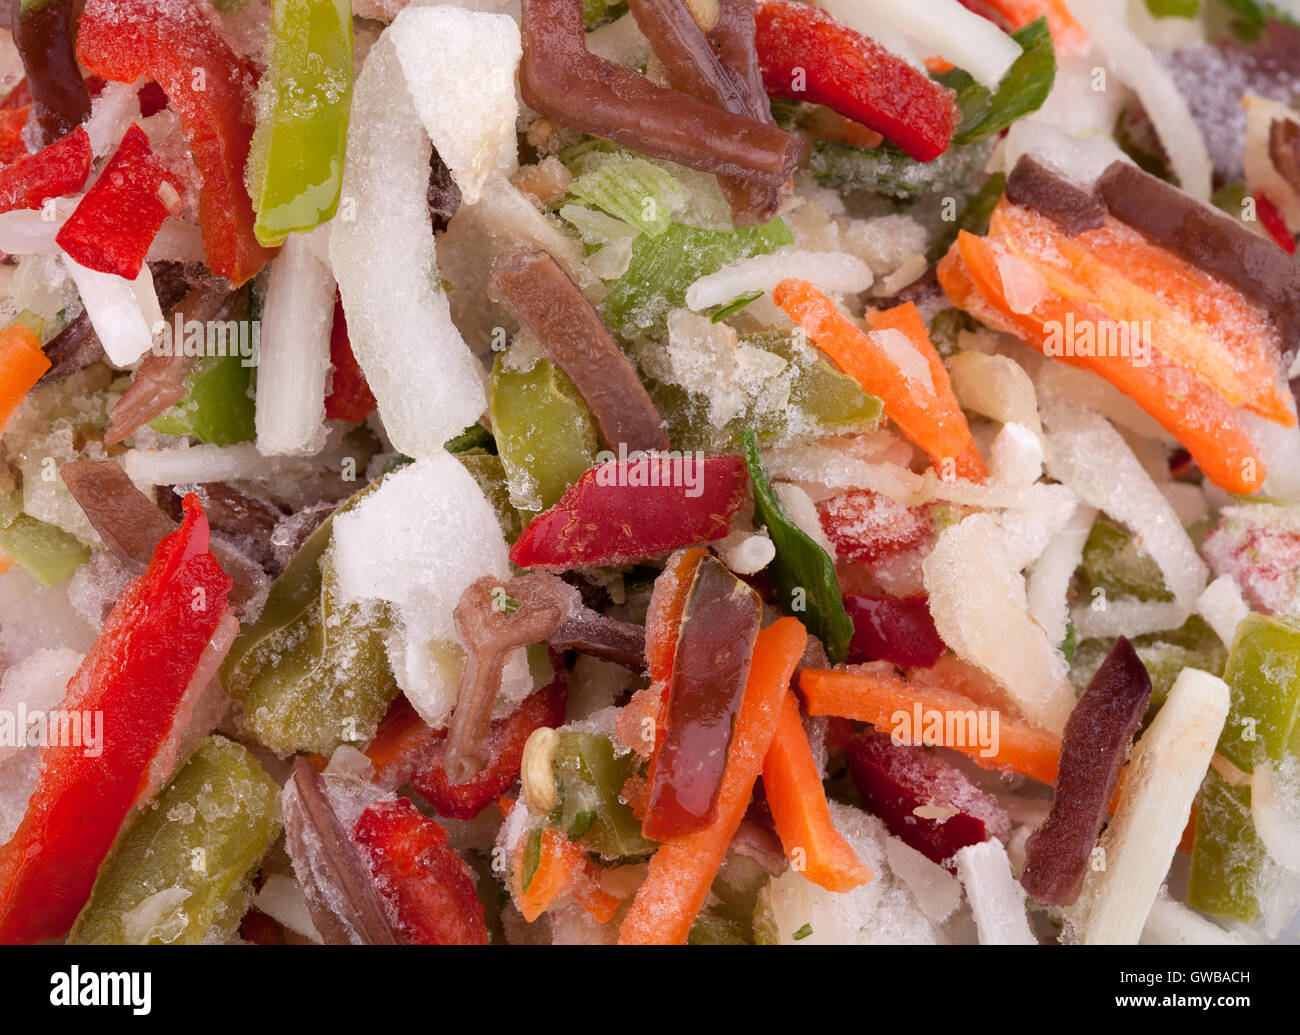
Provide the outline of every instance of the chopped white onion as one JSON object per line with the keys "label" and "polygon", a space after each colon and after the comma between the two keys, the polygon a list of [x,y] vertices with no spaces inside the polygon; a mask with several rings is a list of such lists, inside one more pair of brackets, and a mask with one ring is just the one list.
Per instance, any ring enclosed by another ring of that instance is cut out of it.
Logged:
{"label": "chopped white onion", "polygon": [[514,75],[521,56],[520,28],[508,15],[470,11],[454,6],[408,7],[396,16],[386,34],[390,39],[421,122],[460,191],[464,204],[475,204],[487,178],[494,170],[510,176],[518,166],[515,126],[518,109]]}
{"label": "chopped white onion", "polygon": [[142,265],[140,273],[133,282],[116,275],[103,273],[83,267],[65,254],[63,260],[70,276],[74,280],[90,321],[110,361],[121,369],[130,366],[150,350],[153,340],[153,329],[162,323],[163,318],[148,265]]}
{"label": "chopped white onion", "polygon": [[1232,574],[1224,574],[1212,581],[1198,599],[1196,606],[1197,613],[1210,625],[1225,645],[1231,645],[1234,639],[1237,626],[1251,612]]}
{"label": "chopped white onion", "polygon": [[947,366],[954,392],[962,408],[1003,423],[1017,423],[1037,433],[1042,433],[1034,385],[1026,371],[1012,358],[1002,355],[992,355],[974,351],[963,351],[949,360]]}
{"label": "chopped white onion", "polygon": [[89,137],[92,151],[96,157],[103,157],[115,151],[132,120],[140,115],[138,88],[134,83],[108,82],[92,103],[91,114],[84,124],[84,128]]}
{"label": "chopped white onion", "polygon": [[1069,611],[1067,595],[1072,577],[1082,560],[1083,551],[1097,513],[1096,509],[1086,504],[1079,504],[1066,524],[1055,533],[1033,566],[1027,579],[1027,601],[1030,614],[1043,628],[1050,643],[1062,643],[1067,636]]}
{"label": "chopped white onion", "polygon": [[836,555],[836,551],[824,532],[814,503],[808,493],[797,485],[785,482],[773,483],[773,488],[789,520],[818,545],[833,559]]}
{"label": "chopped white onion", "polygon": [[991,839],[982,843],[963,847],[954,856],[958,877],[964,889],[974,917],[980,945],[1023,945],[1038,944],[1029,927],[1025,906],[1025,893],[1013,877],[1007,852],[999,841]]}
{"label": "chopped white onion", "polygon": [[201,228],[196,224],[168,217],[163,223],[150,246],[147,256],[148,261],[207,262],[203,245]]}
{"label": "chopped white onion", "polygon": [[1070,918],[1073,937],[1083,944],[1137,944],[1180,841],[1194,800],[1207,771],[1230,707],[1229,687],[1220,679],[1200,670],[1185,668],[1175,681],[1164,704],[1133,750],[1115,815],[1099,843],[1104,865],[1090,870]]}
{"label": "chopped white onion", "polygon": [[1188,103],[1170,73],[1128,27],[1123,13],[1109,0],[1088,0],[1070,5],[1071,9],[1106,59],[1111,74],[1134,90],[1148,115],[1165,150],[1182,189],[1197,200],[1208,203],[1210,198],[1212,166],[1203,136],[1192,116]]}
{"label": "chopped white onion", "polygon": [[827,253],[806,251],[790,248],[770,254],[740,260],[698,279],[687,289],[685,300],[688,307],[696,311],[727,303],[747,294],[772,291],[783,279],[794,278],[807,280],[831,295],[855,294],[867,290],[874,280],[871,270],[862,260],[842,252]]}
{"label": "chopped white onion", "polygon": [[[482,369],[451,321],[447,295],[440,285],[427,192],[431,146],[403,76],[391,30],[385,30],[371,49],[354,89],[340,216],[332,221],[330,255],[345,305],[351,345],[378,404],[379,414],[394,448],[416,458],[440,453],[444,442],[478,419],[486,406]],[[443,56],[445,65],[457,65],[454,49]]]}
{"label": "chopped white onion", "polygon": [[1273,421],[1248,411],[1240,411],[1240,419],[1257,448],[1265,470],[1264,494],[1277,502],[1300,503],[1300,425],[1285,427]]}
{"label": "chopped white onion", "polygon": [[81,195],[56,198],[43,209],[18,209],[0,214],[0,252],[12,255],[45,254],[57,254],[60,249],[55,239],[67,218],[80,202]]}
{"label": "chopped white onion", "polygon": [[1104,609],[1098,606],[1100,601],[1080,601],[1071,610],[1071,618],[1081,639],[1100,637],[1108,638],[1123,635],[1130,637],[1179,628],[1190,616],[1191,612],[1177,603],[1168,601],[1146,601],[1130,598],[1106,599]]}
{"label": "chopped white onion", "polygon": [[1193,910],[1163,894],[1158,895],[1151,908],[1141,935],[1140,943],[1144,945],[1244,945],[1249,943],[1246,939],[1225,930]]}
{"label": "chopped white onion", "polygon": [[291,234],[271,266],[261,328],[255,418],[257,451],[265,455],[299,455],[316,453],[323,445],[326,437],[324,400],[330,353],[330,342],[335,286],[327,255],[329,227],[323,226],[307,234]]}

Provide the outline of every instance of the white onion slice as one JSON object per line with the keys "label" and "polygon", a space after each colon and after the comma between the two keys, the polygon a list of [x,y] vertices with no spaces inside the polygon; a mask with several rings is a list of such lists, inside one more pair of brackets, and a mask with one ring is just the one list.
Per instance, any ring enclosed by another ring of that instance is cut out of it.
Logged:
{"label": "white onion slice", "polygon": [[808,280],[823,291],[833,295],[855,294],[867,290],[873,282],[872,270],[860,259],[845,253],[823,253],[784,248],[776,253],[743,259],[698,279],[688,287],[685,297],[686,304],[691,310],[699,311],[729,302],[748,294],[771,291],[787,277]]}
{"label": "white onion slice", "polygon": [[954,857],[958,877],[964,889],[975,919],[980,945],[1025,945],[1038,944],[1029,927],[1025,909],[1025,893],[1012,876],[1007,852],[999,841],[991,839],[980,844],[967,846],[959,850]]}
{"label": "white onion slice", "polygon": [[120,368],[127,367],[142,357],[152,346],[154,329],[163,319],[149,267],[143,264],[140,273],[134,281],[89,269],[79,264],[65,254],[62,259],[76,285],[89,318],[109,360]]}

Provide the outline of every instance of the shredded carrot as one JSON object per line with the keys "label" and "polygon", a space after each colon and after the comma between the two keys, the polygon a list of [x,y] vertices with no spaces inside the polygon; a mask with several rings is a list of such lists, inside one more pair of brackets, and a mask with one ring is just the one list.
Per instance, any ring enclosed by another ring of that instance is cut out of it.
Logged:
{"label": "shredded carrot", "polygon": [[28,392],[51,366],[51,362],[42,350],[39,339],[31,329],[19,322],[0,330],[0,431],[5,426],[12,414],[22,402]]}
{"label": "shredded carrot", "polygon": [[855,146],[873,149],[880,147],[884,141],[884,137],[879,133],[860,123],[845,117],[841,117],[845,138],[848,143]]}
{"label": "shredded carrot", "polygon": [[951,70],[955,67],[952,63],[937,55],[924,59],[924,63],[927,71],[934,75],[942,74]]}
{"label": "shredded carrot", "polygon": [[0,574],[3,574],[9,571],[12,567],[14,563],[14,559],[6,555],[0,554]]}
{"label": "shredded carrot", "polygon": [[604,923],[611,919],[621,901],[601,889],[586,853],[578,843],[570,841],[562,832],[547,826],[542,832],[538,864],[525,891],[522,886],[523,857],[526,850],[526,840],[517,845],[513,879],[516,904],[527,922],[532,923],[560,896],[570,894],[598,921]]}
{"label": "shredded carrot", "polygon": [[789,279],[778,284],[772,299],[800,326],[810,339],[868,392],[882,400],[886,414],[926,452],[935,468],[944,476],[952,475],[981,483],[986,477],[985,465],[973,443],[969,426],[952,390],[948,374],[914,303],[868,312],[867,320],[872,331],[894,331],[902,334],[926,366],[929,384],[920,383],[915,373],[900,366],[885,348],[843,314],[832,300],[805,281]]}
{"label": "shredded carrot", "polygon": [[873,872],[859,860],[853,849],[834,827],[821,778],[801,721],[797,702],[793,693],[787,693],[783,702],[776,732],[763,764],[763,787],[776,829],[786,854],[807,879],[832,892],[846,892],[870,880]]}
{"label": "shredded carrot", "polygon": [[367,747],[364,753],[373,766],[374,778],[382,785],[389,786],[409,778],[409,772],[401,772],[411,768],[412,761],[431,740],[433,732],[411,705],[405,695],[398,695],[381,721],[375,736]]}
{"label": "shredded carrot", "polygon": [[791,678],[807,644],[807,632],[797,620],[786,616],[760,632],[755,644],[746,691],[737,719],[719,792],[714,820],[709,826],[681,840],[661,845],[651,858],[648,873],[620,927],[619,941],[623,944],[684,944],[746,811],[772,741]]}
{"label": "shredded carrot", "polygon": [[[944,716],[978,712],[981,706],[963,695],[936,686],[920,686],[882,670],[850,672],[804,668],[800,673],[799,686],[810,715],[831,715],[869,723],[881,731],[890,733],[914,716],[917,704],[925,715],[935,711]],[[986,758],[979,743],[955,743],[943,745],[965,753],[984,769],[1010,769],[1051,785],[1055,783],[1061,746],[1059,737],[999,710],[996,750]]]}
{"label": "shredded carrot", "polygon": [[[1262,487],[1266,471],[1256,447],[1227,401],[1210,384],[1172,362],[1155,347],[1150,347],[1145,367],[1125,357],[1063,355],[1056,357],[1065,363],[1095,372],[1132,399],[1181,442],[1208,478],[1224,490],[1248,496]],[[1007,299],[998,264],[998,244],[963,231],[937,270],[941,286],[952,301],[982,321],[1006,329],[1051,356],[1051,329],[1109,323],[1109,314],[1082,300],[1067,300],[1047,289],[1027,311],[1017,313]]]}
{"label": "shredded carrot", "polygon": [[984,0],[988,5],[1006,18],[1014,31],[1020,29],[1041,17],[1047,18],[1054,47],[1058,55],[1076,55],[1084,53],[1088,48],[1089,37],[1086,31],[1073,16],[1064,0]]}

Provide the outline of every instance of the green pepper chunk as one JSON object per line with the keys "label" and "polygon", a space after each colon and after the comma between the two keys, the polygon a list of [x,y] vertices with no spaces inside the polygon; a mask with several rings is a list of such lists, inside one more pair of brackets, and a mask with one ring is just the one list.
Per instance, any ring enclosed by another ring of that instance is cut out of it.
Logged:
{"label": "green pepper chunk", "polygon": [[858,382],[837,370],[813,349],[783,332],[763,332],[740,337],[740,344],[773,353],[790,363],[789,372],[777,376],[789,378],[789,396],[784,405],[764,408],[759,400],[750,400],[742,412],[719,427],[709,419],[708,383],[685,386],[648,380],[647,388],[669,431],[672,442],[679,449],[718,453],[736,449],[741,443],[741,430],[750,426],[764,443],[782,441],[842,430],[869,430],[879,422],[883,409],[881,400],[864,392]]}
{"label": "green pepper chunk", "polygon": [[491,376],[490,411],[500,461],[505,473],[511,501],[522,510],[538,511],[548,509],[595,461],[600,438],[589,410],[569,378],[551,360],[539,357],[528,367],[517,361],[517,349],[513,347],[497,356]]}
{"label": "green pepper chunk", "polygon": [[251,368],[237,353],[225,356],[206,356],[199,359],[187,379],[185,394],[177,404],[150,422],[151,429],[167,434],[184,436],[191,435],[205,443],[227,445],[250,441],[255,437],[254,403],[251,393]]}
{"label": "green pepper chunk", "polygon": [[1085,591],[1089,593],[1100,587],[1110,596],[1130,596],[1145,601],[1167,601],[1173,599],[1154,560],[1138,546],[1137,538],[1105,519],[1098,519],[1093,525],[1084,549],[1082,572]]}
{"label": "green pepper chunk", "polygon": [[1224,676],[1231,693],[1231,708],[1218,747],[1219,753],[1245,772],[1253,771],[1255,765],[1267,759],[1278,761],[1297,750],[1297,727],[1300,722],[1300,647],[1300,621],[1289,617],[1252,614],[1242,621],[1237,628]]}
{"label": "green pepper chunk", "polygon": [[508,543],[513,544],[523,532],[527,520],[512,504],[505,470],[501,456],[476,449],[457,452],[456,457],[476,481],[495,511],[503,535]]}
{"label": "green pepper chunk", "polygon": [[89,548],[63,529],[32,517],[21,510],[21,493],[14,493],[0,502],[0,553],[10,558],[45,587],[53,587],[67,580],[81,564],[89,560],[91,553]]}
{"label": "green pepper chunk", "polygon": [[272,0],[268,52],[269,62],[259,92],[259,114],[249,154],[247,179],[256,214],[254,234],[263,246],[280,245],[290,232],[306,231],[332,218],[338,205],[353,81],[353,38],[350,0]]}
{"label": "green pepper chunk", "polygon": [[845,609],[833,560],[822,548],[787,517],[768,480],[753,431],[745,427],[742,432],[745,454],[754,494],[756,520],[766,529],[776,548],[776,555],[766,572],[782,610],[799,618],[822,642],[828,657],[833,663],[843,662],[855,629]]}
{"label": "green pepper chunk", "polygon": [[628,804],[620,799],[624,783],[634,774],[635,756],[630,753],[615,758],[611,740],[603,735],[561,730],[552,763],[557,785],[557,803],[550,817],[550,823],[574,841],[580,841],[589,849],[610,860],[645,855],[653,849],[654,843],[642,837],[639,823]]}
{"label": "green pepper chunk", "polygon": [[[369,741],[398,689],[389,665],[384,641],[389,622],[387,610],[381,603],[343,604],[337,599],[328,550],[332,528],[332,516],[310,535],[272,586],[262,616],[237,637],[222,667],[223,682],[230,695],[243,701],[245,730],[282,757],[297,752],[329,753],[342,743]],[[352,498],[339,512],[355,504],[373,485]]]}
{"label": "green pepper chunk", "polygon": [[248,905],[248,880],[277,837],[281,827],[278,787],[245,748],[217,735],[203,740],[160,794],[127,824],[97,877],[93,890],[67,941],[72,944],[191,944],[226,940],[236,928]]}
{"label": "green pepper chunk", "polygon": [[1258,879],[1268,854],[1256,834],[1251,814],[1251,788],[1247,785],[1231,786],[1212,769],[1207,775],[1198,800],[1192,861],[1187,890],[1188,904],[1212,915],[1252,922],[1260,912],[1257,894]]}

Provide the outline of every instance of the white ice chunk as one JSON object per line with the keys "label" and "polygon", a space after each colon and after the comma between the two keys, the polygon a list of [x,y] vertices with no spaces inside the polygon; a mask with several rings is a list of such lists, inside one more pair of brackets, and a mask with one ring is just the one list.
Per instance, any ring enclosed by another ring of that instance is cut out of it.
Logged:
{"label": "white ice chunk", "polygon": [[13,729],[0,738],[0,763],[26,749],[27,728],[18,728],[20,713],[30,717],[57,708],[62,700],[68,683],[79,667],[83,656],[79,651],[62,648],[36,651],[8,669],[0,680],[0,730],[6,721],[13,723]]}

